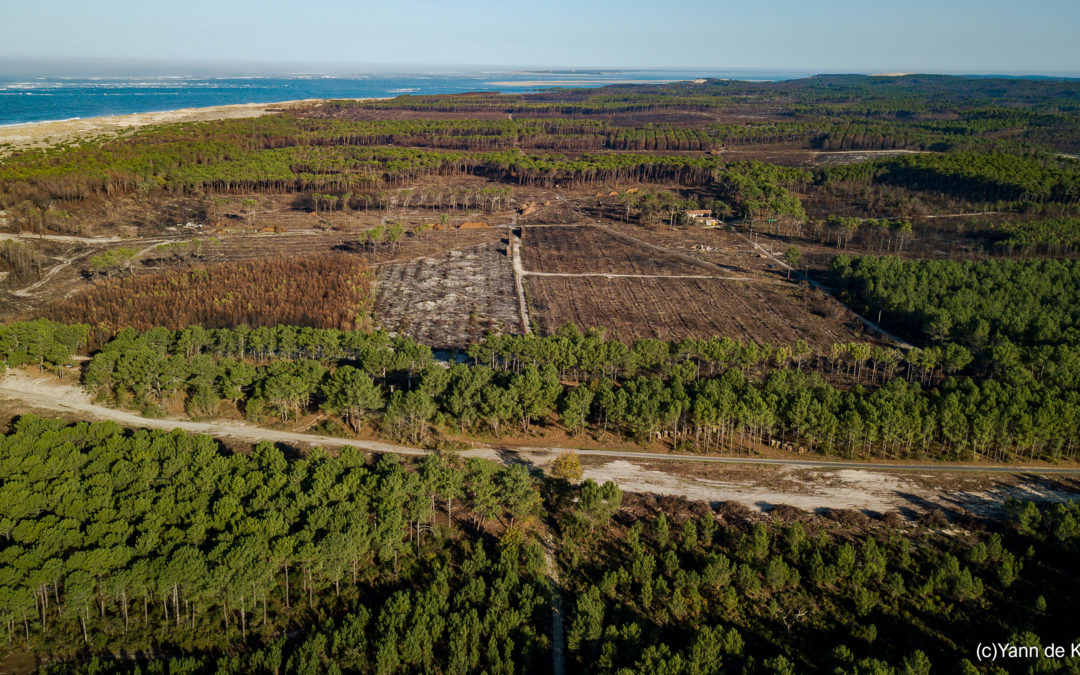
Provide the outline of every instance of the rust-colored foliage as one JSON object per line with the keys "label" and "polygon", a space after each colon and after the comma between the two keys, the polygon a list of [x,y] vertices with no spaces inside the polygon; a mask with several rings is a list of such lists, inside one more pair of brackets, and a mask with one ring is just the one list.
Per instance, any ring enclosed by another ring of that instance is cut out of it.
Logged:
{"label": "rust-colored foliage", "polygon": [[211,329],[245,324],[252,327],[284,324],[322,328],[354,329],[364,328],[371,297],[372,275],[364,260],[352,254],[331,254],[297,259],[278,257],[256,261],[218,263],[180,270],[103,281],[88,290],[48,308],[47,315],[59,320],[84,322],[111,332],[127,326],[142,330],[161,325],[176,330],[195,323]]}

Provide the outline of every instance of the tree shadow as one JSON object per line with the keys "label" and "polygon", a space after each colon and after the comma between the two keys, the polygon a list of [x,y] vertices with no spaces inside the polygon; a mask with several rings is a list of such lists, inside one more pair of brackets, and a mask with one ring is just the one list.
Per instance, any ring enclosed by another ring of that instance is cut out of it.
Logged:
{"label": "tree shadow", "polygon": [[1006,516],[1006,504],[1011,501],[1029,501],[1039,504],[1053,504],[1080,499],[1080,480],[1068,478],[1053,478],[1037,474],[1021,474],[1018,482],[995,481],[988,490],[976,491],[963,491],[949,492],[942,495],[942,500],[966,514],[990,520],[1000,520]]}
{"label": "tree shadow", "polygon": [[274,447],[281,451],[286,460],[293,461],[305,458],[308,454],[308,450],[294,445],[282,442],[274,442]]}
{"label": "tree shadow", "polygon": [[357,241],[347,241],[335,245],[331,247],[331,250],[337,252],[344,252],[358,254],[363,254],[367,253],[367,245]]}
{"label": "tree shadow", "polygon": [[539,473],[543,473],[543,471],[536,463],[525,457],[522,453],[507,447],[498,447],[493,449],[501,462],[505,465],[518,464],[524,465],[532,474]]}

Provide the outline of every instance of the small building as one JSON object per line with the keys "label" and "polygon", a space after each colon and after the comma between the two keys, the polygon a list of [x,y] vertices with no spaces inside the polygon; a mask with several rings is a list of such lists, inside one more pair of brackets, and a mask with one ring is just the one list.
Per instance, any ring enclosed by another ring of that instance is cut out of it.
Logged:
{"label": "small building", "polygon": [[706,210],[689,210],[685,211],[686,216],[694,223],[708,227],[712,227],[718,225],[717,219],[713,218],[711,210],[704,209]]}

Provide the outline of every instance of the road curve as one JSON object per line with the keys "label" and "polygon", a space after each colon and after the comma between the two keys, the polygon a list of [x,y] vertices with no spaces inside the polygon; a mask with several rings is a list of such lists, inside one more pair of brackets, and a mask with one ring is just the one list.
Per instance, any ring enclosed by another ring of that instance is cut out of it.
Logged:
{"label": "road curve", "polygon": [[254,443],[268,441],[302,445],[320,445],[328,447],[350,446],[373,452],[384,453],[391,452],[408,455],[423,455],[426,450],[375,441],[345,439],[265,428],[238,421],[202,422],[161,418],[148,418],[135,413],[92,403],[88,394],[78,386],[62,384],[52,376],[31,377],[20,371],[11,371],[0,382],[0,398],[24,402],[36,408],[58,412],[76,412],[95,420],[113,421],[124,426],[165,430],[181,429],[188,432]]}
{"label": "road curve", "polygon": [[[265,428],[239,421],[202,422],[183,420],[147,418],[132,412],[115,409],[93,403],[83,388],[59,382],[49,375],[34,377],[20,371],[10,371],[0,382],[0,399],[19,401],[35,408],[57,412],[76,412],[92,419],[114,421],[123,426],[167,430],[180,429],[189,432],[253,443],[268,441],[304,446],[353,447],[370,452],[421,455],[428,453],[425,449],[377,441],[340,438]],[[507,453],[543,460],[570,450],[580,455],[624,459],[681,461],[723,464],[754,464],[816,469],[845,469],[1013,474],[1080,474],[1080,468],[1013,465],[995,465],[928,463],[888,463],[717,456],[619,450],[507,446],[478,444],[471,449],[463,451],[462,455],[504,459]]]}

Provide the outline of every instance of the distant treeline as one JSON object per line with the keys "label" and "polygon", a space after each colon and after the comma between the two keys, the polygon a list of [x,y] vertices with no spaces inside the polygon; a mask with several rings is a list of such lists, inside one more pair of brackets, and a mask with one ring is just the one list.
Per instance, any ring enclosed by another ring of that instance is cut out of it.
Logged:
{"label": "distant treeline", "polygon": [[403,95],[392,99],[334,102],[341,109],[378,109],[524,113],[548,110],[564,114],[612,112],[688,107],[766,111],[789,105],[834,114],[857,114],[864,117],[902,118],[909,117],[917,119],[956,115],[957,110],[995,108],[1013,111],[1028,109],[1049,114],[1080,110],[1080,87],[1075,80],[1042,80],[1015,78],[980,78],[934,75],[914,75],[898,77],[880,77],[856,75],[821,75],[812,77],[774,82],[706,79],[703,83],[684,82],[668,84],[615,85],[594,89],[554,89],[533,94],[474,93],[436,96]]}
{"label": "distant treeline", "polygon": [[1035,156],[1019,156],[1001,153],[958,153],[909,155],[825,168],[818,171],[817,180],[820,184],[843,183],[880,183],[945,194],[977,202],[993,202],[997,201],[1080,204],[1080,161],[1041,155]]}
{"label": "distant treeline", "polygon": [[[386,187],[404,187],[423,176],[476,175],[503,182],[543,186],[641,181],[701,186],[724,178],[727,164],[716,151],[721,144],[778,142],[825,150],[928,149],[931,153],[823,169],[817,183],[877,183],[945,194],[965,200],[1076,204],[1080,197],[1077,163],[1054,154],[1080,148],[1075,84],[929,77],[868,78],[828,76],[789,83],[710,82],[541,93],[534,96],[477,94],[435,97],[401,97],[388,101],[331,102],[312,109],[256,118],[163,126],[134,132],[123,139],[25,151],[6,159],[0,170],[0,202],[23,228],[69,231],[77,220],[66,208],[88,199],[162,190],[174,192],[296,192],[336,197],[368,195]],[[402,113],[475,112],[486,119],[376,119]],[[676,122],[633,116],[653,110],[683,112]],[[488,120],[497,111],[513,118]]]}
{"label": "distant treeline", "polygon": [[551,185],[559,181],[586,183],[620,181],[646,181],[698,184],[708,181],[725,165],[719,157],[674,155],[588,154],[575,158],[554,154],[528,154],[516,149],[490,152],[441,151],[412,148],[308,145],[252,148],[246,134],[238,138],[214,134],[215,141],[176,140],[167,144],[145,144],[131,141],[35,154],[23,153],[0,168],[6,202],[15,206],[28,199],[31,205],[43,199],[75,200],[145,190],[239,192],[243,191],[336,192],[370,190],[383,186],[398,186],[422,176],[474,174],[516,183]]}

